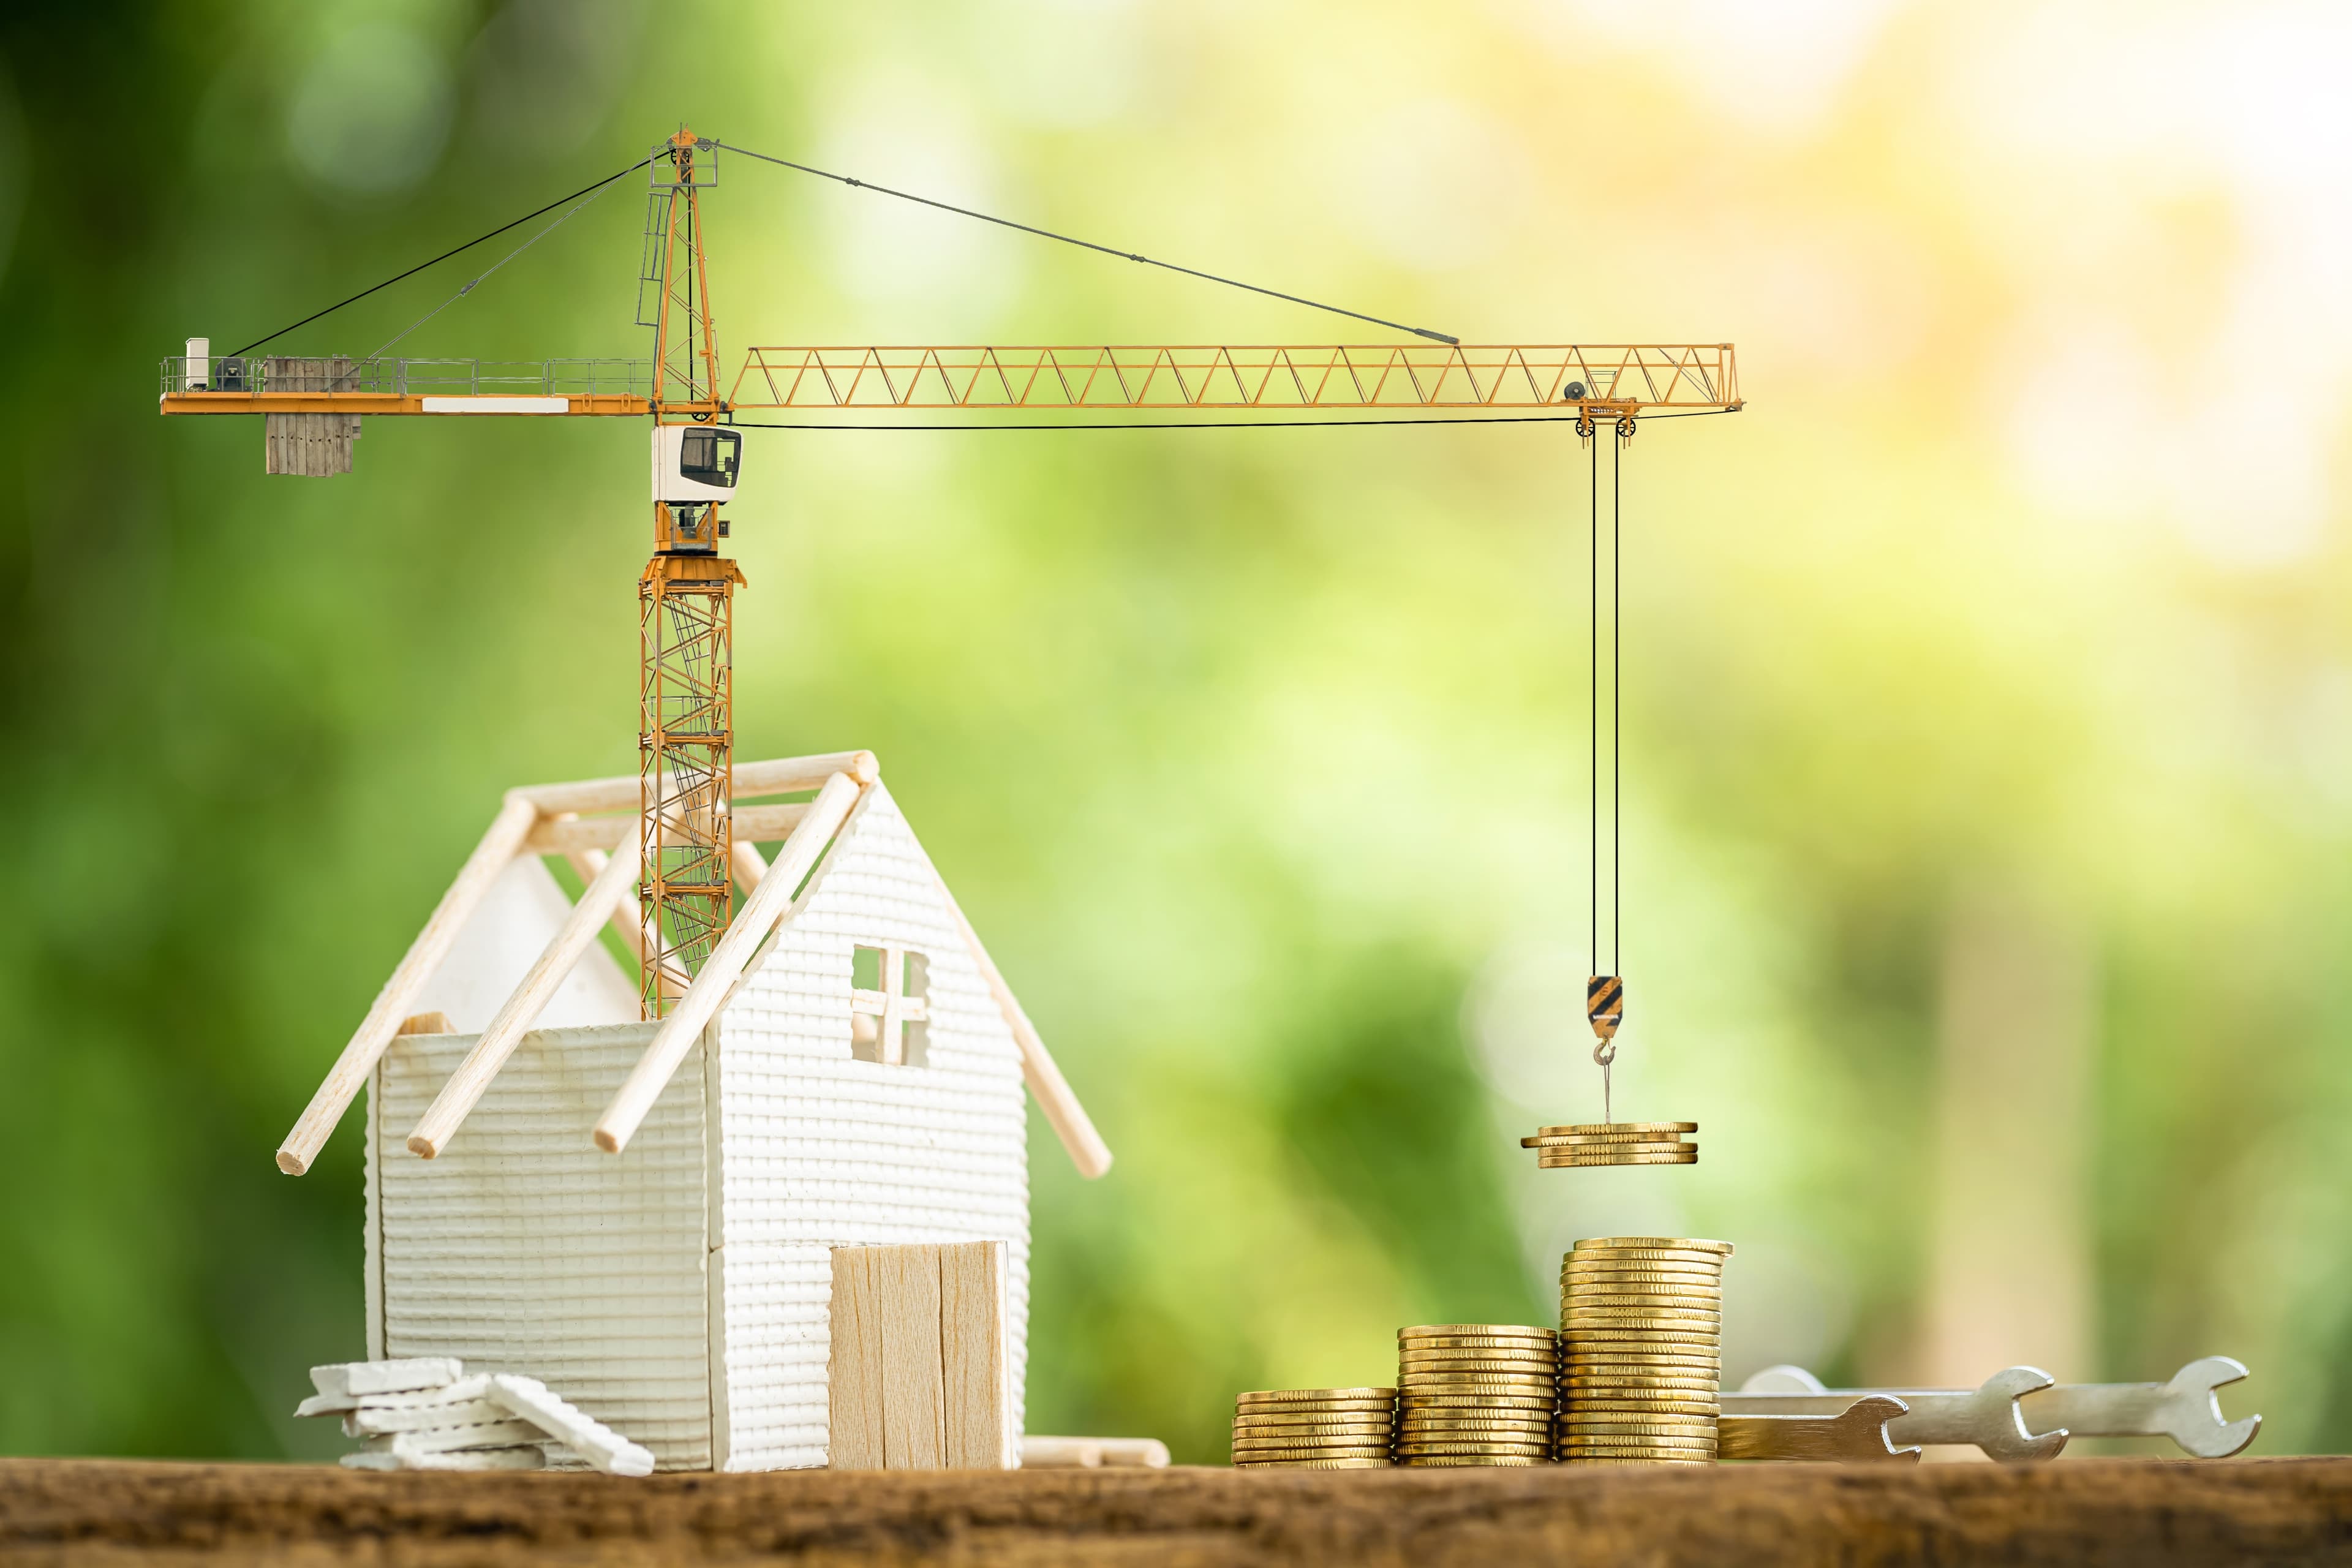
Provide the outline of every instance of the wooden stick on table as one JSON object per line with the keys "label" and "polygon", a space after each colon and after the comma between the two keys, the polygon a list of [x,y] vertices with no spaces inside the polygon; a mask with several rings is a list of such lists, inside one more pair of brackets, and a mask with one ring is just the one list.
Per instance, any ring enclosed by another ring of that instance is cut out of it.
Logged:
{"label": "wooden stick on table", "polygon": [[520,850],[539,816],[539,807],[520,792],[509,792],[497,816],[381,991],[361,1024],[278,1151],[276,1160],[279,1169],[291,1175],[304,1174],[377,1064],[418,994],[450,951],[464,926],[497,879]]}
{"label": "wooden stick on table", "polygon": [[503,1006],[443,1088],[407,1139],[409,1150],[426,1159],[436,1158],[487,1090],[500,1068],[593,942],[614,910],[635,910],[635,884],[640,861],[640,847],[629,840],[619,845]]}

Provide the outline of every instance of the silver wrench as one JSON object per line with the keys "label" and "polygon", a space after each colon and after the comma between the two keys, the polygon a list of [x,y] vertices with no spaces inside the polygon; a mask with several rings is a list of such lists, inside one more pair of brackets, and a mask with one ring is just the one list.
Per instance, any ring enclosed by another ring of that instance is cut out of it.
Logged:
{"label": "silver wrench", "polygon": [[2029,1426],[2062,1427],[2076,1436],[2168,1436],[2187,1453],[2199,1458],[2221,1458],[2235,1455],[2251,1444],[2261,1425],[2259,1414],[2231,1423],[2222,1416],[2216,1390],[2248,1376],[2248,1368],[2231,1357],[2210,1356],[2188,1363],[2167,1384],[2058,1384],[2026,1396],[2021,1406]]}
{"label": "silver wrench", "polygon": [[1756,1375],[1738,1393],[1722,1396],[1723,1415],[1828,1415],[1843,1413],[1861,1397],[1887,1394],[1906,1404],[1908,1413],[1888,1423],[1885,1435],[1890,1444],[1974,1446],[1992,1458],[2006,1461],[2049,1459],[2062,1451],[2070,1433],[2060,1427],[2037,1435],[2029,1429],[2017,1401],[2023,1395],[2054,1385],[2054,1378],[2036,1367],[2013,1366],[1996,1373],[1975,1390],[1916,1390],[1896,1389],[1826,1390],[1802,1368],[1776,1367]]}
{"label": "silver wrench", "polygon": [[1888,1435],[1889,1423],[1906,1415],[1907,1407],[1901,1398],[1875,1394],[1855,1399],[1834,1415],[1750,1414],[1725,1415],[1718,1419],[1718,1456],[1721,1459],[1917,1463],[1923,1452],[1918,1446],[1897,1447]]}

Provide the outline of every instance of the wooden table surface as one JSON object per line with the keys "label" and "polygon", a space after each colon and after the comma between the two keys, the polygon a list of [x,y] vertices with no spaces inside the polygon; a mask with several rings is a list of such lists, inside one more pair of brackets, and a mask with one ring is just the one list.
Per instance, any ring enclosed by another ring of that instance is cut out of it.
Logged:
{"label": "wooden table surface", "polygon": [[1124,1565],[1356,1563],[1533,1568],[1540,1563],[1706,1564],[1706,1568],[1893,1564],[2105,1565],[2352,1563],[2352,1459],[2303,1458],[2202,1463],[2093,1458],[2018,1467],[1970,1464],[1901,1467],[1734,1466],[1688,1470],[1547,1468],[1246,1473],[1220,1468],[663,1476],[637,1481],[582,1474],[359,1474],[325,1467],[0,1459],[0,1558],[8,1563],[509,1564],[1054,1564]]}

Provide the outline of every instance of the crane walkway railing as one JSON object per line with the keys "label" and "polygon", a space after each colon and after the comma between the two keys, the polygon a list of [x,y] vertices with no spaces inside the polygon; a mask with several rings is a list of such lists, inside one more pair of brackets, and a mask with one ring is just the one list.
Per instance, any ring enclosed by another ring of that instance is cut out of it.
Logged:
{"label": "crane walkway railing", "polygon": [[533,361],[393,357],[355,361],[331,356],[216,356],[192,358],[183,355],[163,359],[161,392],[166,396],[197,392],[319,395],[356,394],[375,396],[646,396],[651,384],[651,362],[644,359],[559,358]]}

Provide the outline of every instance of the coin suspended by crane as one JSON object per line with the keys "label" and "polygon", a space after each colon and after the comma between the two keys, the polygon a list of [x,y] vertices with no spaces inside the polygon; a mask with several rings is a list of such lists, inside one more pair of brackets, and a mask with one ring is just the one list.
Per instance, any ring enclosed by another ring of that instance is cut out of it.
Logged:
{"label": "coin suspended by crane", "polygon": [[[1603,1121],[1541,1127],[1520,1144],[1537,1152],[1538,1169],[1694,1164],[1697,1158],[1696,1121],[1618,1122],[1614,1121],[1612,1073],[1625,1014],[1625,986],[1622,970],[1622,453],[1634,431],[1631,416],[1619,418],[1612,458],[1610,567],[1610,898],[1609,919],[1612,973],[1590,974],[1587,981],[1586,1018],[1596,1040],[1591,1056],[1601,1075]],[[1599,971],[1601,943],[1601,574],[1597,423],[1588,416],[1578,422],[1577,431],[1591,453],[1591,925],[1592,968]]]}

